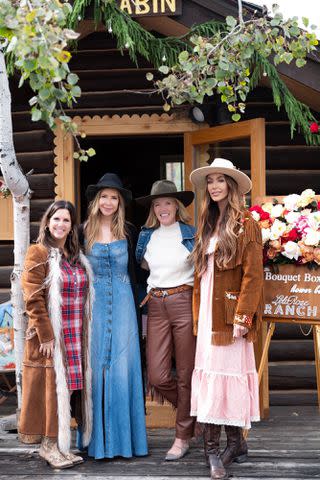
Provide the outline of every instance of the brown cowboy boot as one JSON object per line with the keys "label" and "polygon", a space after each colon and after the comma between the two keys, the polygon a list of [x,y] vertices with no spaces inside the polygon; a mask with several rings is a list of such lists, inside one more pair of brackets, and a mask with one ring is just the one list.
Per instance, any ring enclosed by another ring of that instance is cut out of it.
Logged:
{"label": "brown cowboy boot", "polygon": [[56,439],[51,438],[47,437],[43,437],[40,448],[39,452],[39,456],[45,459],[52,468],[56,469],[60,469],[71,468],[74,464],[70,461],[65,458],[58,448]]}
{"label": "brown cowboy boot", "polygon": [[242,463],[246,461],[248,452],[246,440],[244,438],[240,427],[226,425],[225,429],[227,437],[227,445],[221,456],[222,463],[226,467],[230,465],[234,461],[238,463]]}
{"label": "brown cowboy boot", "polygon": [[204,442],[205,454],[207,463],[210,468],[211,479],[223,479],[227,478],[226,470],[223,465],[220,457],[219,448],[221,429],[221,425],[210,424],[206,424],[204,430]]}

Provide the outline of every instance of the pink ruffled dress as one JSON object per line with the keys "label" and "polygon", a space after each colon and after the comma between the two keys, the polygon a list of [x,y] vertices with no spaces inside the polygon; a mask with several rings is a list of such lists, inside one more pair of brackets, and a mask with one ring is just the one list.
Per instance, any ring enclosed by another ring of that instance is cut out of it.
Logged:
{"label": "pink ruffled dress", "polygon": [[234,339],[234,343],[226,346],[217,346],[211,344],[212,314],[212,298],[214,271],[213,253],[215,248],[216,239],[212,238],[210,242],[207,268],[201,279],[201,295],[195,363],[192,379],[191,406],[191,415],[196,416],[198,422],[237,426],[249,429],[252,421],[260,421],[258,376],[256,369],[253,344],[241,337]]}

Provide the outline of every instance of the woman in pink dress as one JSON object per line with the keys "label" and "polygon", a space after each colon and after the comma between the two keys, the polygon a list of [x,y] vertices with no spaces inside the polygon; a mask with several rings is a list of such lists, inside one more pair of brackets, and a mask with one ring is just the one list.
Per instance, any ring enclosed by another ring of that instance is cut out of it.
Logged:
{"label": "woman in pink dress", "polygon": [[[259,421],[259,403],[258,384],[253,345],[261,319],[263,278],[262,244],[260,228],[244,205],[244,195],[250,191],[252,185],[249,177],[239,170],[228,160],[216,158],[210,166],[199,168],[192,172],[190,178],[194,185],[205,192],[199,219],[198,229],[193,256],[195,264],[195,279],[193,299],[194,321],[194,332],[197,336],[196,357],[192,380],[191,415],[196,416],[197,421],[204,424],[205,456],[211,472],[211,479],[226,478],[226,467],[234,461],[243,462],[247,457],[247,446],[242,434],[242,428],[250,429],[251,421]],[[224,425],[227,437],[227,447],[221,455],[219,449],[221,426]]]}

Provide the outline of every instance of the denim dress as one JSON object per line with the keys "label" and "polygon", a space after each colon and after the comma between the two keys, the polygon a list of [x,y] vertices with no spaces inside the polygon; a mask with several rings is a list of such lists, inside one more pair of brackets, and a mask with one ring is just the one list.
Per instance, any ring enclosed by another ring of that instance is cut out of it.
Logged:
{"label": "denim dress", "polygon": [[127,457],[147,455],[147,444],[144,403],[138,330],[136,313],[133,295],[128,272],[128,247],[127,240],[123,239],[107,244],[95,243],[88,257],[93,269],[94,277],[95,299],[93,307],[92,334],[92,386],[93,408],[93,428],[91,440],[88,449],[88,455],[98,459],[118,456]]}

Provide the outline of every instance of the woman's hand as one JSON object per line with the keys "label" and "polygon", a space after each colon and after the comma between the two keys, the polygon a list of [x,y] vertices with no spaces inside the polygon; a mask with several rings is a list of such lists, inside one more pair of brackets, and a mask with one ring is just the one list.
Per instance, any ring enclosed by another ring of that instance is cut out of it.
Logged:
{"label": "woman's hand", "polygon": [[54,344],[54,340],[52,340],[52,341],[40,344],[39,351],[41,353],[49,359],[50,358],[53,356]]}
{"label": "woman's hand", "polygon": [[247,327],[238,324],[234,324],[233,329],[233,337],[236,338],[242,337],[247,334],[249,330],[248,329]]}

